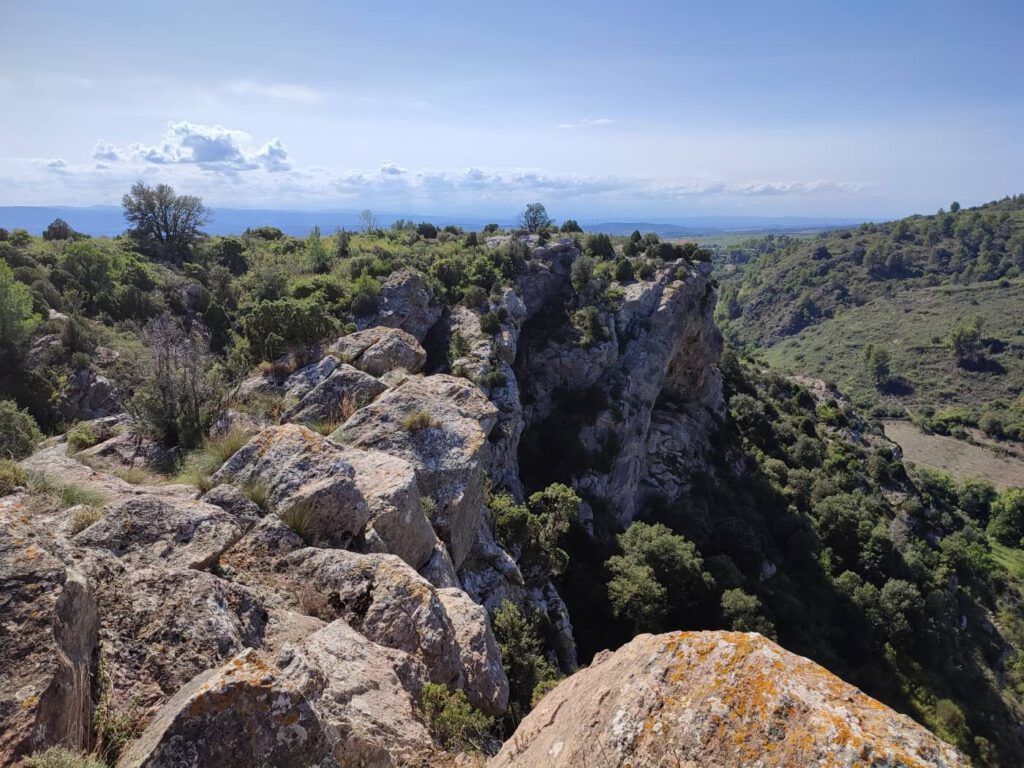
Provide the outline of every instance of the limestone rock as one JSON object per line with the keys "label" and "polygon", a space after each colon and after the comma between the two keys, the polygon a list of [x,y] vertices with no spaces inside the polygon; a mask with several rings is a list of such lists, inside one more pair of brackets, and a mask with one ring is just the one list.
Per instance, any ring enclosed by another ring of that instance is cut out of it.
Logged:
{"label": "limestone rock", "polygon": [[494,768],[509,766],[651,765],[720,768],[742,765],[777,766],[855,766],[866,765],[947,768],[969,766],[966,758],[906,716],[899,715],[805,658],[789,653],[759,635],[729,632],[679,632],[656,636],[640,635],[617,651],[599,654],[590,666],[557,685],[524,720],[490,765]]}
{"label": "limestone rock", "polygon": [[303,426],[290,424],[266,429],[253,438],[214,475],[218,481],[257,479],[266,484],[270,503],[279,515],[292,518],[292,524],[303,528],[307,539],[338,547],[359,546],[365,536],[368,549],[396,554],[417,568],[424,564],[432,552],[435,536],[423,513],[414,469],[407,461],[381,453],[343,446]]}
{"label": "limestone rock", "polygon": [[388,387],[374,377],[347,364],[342,363],[337,365],[327,377],[303,394],[297,403],[282,414],[281,422],[305,423],[339,421],[346,418],[360,408],[370,403]]}
{"label": "limestone rock", "polygon": [[436,301],[428,285],[420,273],[410,269],[403,269],[389,275],[383,283],[378,300],[378,312],[360,324],[393,327],[406,331],[422,343],[427,334],[440,317],[442,309],[441,304]]}
{"label": "limestone rock", "polygon": [[0,764],[11,765],[20,757],[56,745],[85,750],[90,744],[92,705],[90,694],[91,672],[98,640],[98,617],[94,594],[85,576],[58,556],[50,539],[34,526],[30,508],[16,495],[0,499],[0,524],[5,532],[0,537]]}
{"label": "limestone rock", "polygon": [[[362,448],[375,449],[403,458],[414,466],[421,492],[437,502],[430,520],[448,548],[455,566],[459,566],[471,548],[484,515],[484,471],[489,450],[487,436],[495,425],[497,411],[477,387],[463,379],[445,375],[410,377],[352,416],[335,434]],[[429,423],[414,427],[408,425],[409,416],[427,416]]]}
{"label": "limestone rock", "polygon": [[176,768],[180,766],[217,766],[221,768],[250,768],[258,766],[289,768],[335,765],[321,762],[330,751],[329,741],[315,713],[300,691],[282,679],[281,673],[252,649],[246,649],[219,668],[203,672],[180,689],[162,708],[148,728],[124,752],[117,764],[118,768]]}
{"label": "limestone rock", "polygon": [[153,559],[167,563],[171,567],[204,569],[214,564],[221,553],[242,536],[243,527],[235,516],[219,507],[197,501],[176,501],[153,496],[139,496],[105,507],[102,518],[74,537],[75,543],[84,547],[105,549],[128,562],[145,563]]}
{"label": "limestone rock", "polygon": [[245,530],[249,529],[263,517],[264,513],[257,504],[244,495],[238,488],[229,484],[220,484],[203,495],[200,499],[203,503],[219,507],[234,517]]}
{"label": "limestone rock", "polygon": [[90,368],[80,368],[72,372],[63,394],[63,415],[67,421],[88,420],[106,416],[120,411],[118,399],[112,383],[104,376],[96,373]]}
{"label": "limestone rock", "polygon": [[415,337],[401,329],[378,326],[342,337],[331,346],[331,352],[337,355],[340,359],[373,376],[379,377],[395,369],[402,369],[411,373],[417,372],[423,366],[427,355]]}
{"label": "limestone rock", "polygon": [[437,751],[419,715],[418,700],[427,676],[422,664],[404,652],[375,645],[339,619],[307,638],[296,648],[281,655],[282,680],[301,691],[314,708],[333,745],[333,755],[340,765],[362,768],[391,768],[432,765]]}
{"label": "limestone rock", "polygon": [[462,687],[470,703],[489,714],[499,714],[505,711],[508,701],[509,690],[508,681],[502,665],[500,651],[492,631],[486,609],[474,602],[462,589],[439,589],[437,593],[455,631],[455,638],[464,677]]}

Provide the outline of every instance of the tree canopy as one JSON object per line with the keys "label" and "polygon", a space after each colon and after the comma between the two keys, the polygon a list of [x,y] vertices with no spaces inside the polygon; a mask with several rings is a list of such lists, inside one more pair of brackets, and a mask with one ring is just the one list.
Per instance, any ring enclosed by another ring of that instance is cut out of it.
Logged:
{"label": "tree canopy", "polygon": [[199,197],[190,195],[177,195],[171,186],[164,184],[151,187],[140,181],[134,184],[129,192],[121,199],[125,217],[131,226],[129,234],[143,251],[149,254],[178,262],[182,261],[190,246],[203,236],[202,227],[209,221],[209,212]]}

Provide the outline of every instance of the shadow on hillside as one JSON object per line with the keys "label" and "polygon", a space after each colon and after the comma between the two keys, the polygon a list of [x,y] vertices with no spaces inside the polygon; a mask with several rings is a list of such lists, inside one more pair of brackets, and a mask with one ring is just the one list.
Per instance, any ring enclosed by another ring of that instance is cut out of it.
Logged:
{"label": "shadow on hillside", "polygon": [[899,397],[912,395],[915,391],[913,384],[906,378],[897,376],[888,378],[880,388],[882,393]]}

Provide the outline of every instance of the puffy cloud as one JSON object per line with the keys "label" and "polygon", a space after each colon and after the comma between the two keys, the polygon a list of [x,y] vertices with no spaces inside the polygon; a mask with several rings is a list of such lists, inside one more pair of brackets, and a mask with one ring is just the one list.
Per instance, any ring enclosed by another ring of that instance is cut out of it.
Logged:
{"label": "puffy cloud", "polygon": [[98,141],[93,150],[92,158],[106,162],[131,161],[161,165],[194,164],[205,170],[227,172],[249,171],[262,168],[272,172],[288,170],[291,166],[287,150],[279,138],[273,138],[257,149],[253,147],[250,135],[245,132],[216,125],[208,125],[179,121],[170,124],[159,146],[134,143],[123,149],[102,140]]}
{"label": "puffy cloud", "polygon": [[387,176],[398,176],[406,173],[406,169],[405,169],[393,162],[389,161],[384,161],[380,168],[380,174]]}
{"label": "puffy cloud", "polygon": [[45,165],[48,169],[55,170],[64,169],[68,167],[68,163],[62,159],[53,159],[46,162]]}

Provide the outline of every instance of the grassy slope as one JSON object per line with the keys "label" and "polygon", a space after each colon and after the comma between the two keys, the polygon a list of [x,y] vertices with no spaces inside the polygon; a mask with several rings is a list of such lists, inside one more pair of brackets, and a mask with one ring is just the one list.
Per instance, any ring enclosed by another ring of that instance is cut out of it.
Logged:
{"label": "grassy slope", "polygon": [[[959,286],[928,287],[901,291],[890,297],[878,297],[861,306],[852,307],[764,351],[765,359],[774,367],[793,373],[804,373],[838,383],[861,407],[881,404],[896,414],[905,408],[912,412],[927,405],[937,409],[959,407],[981,410],[1006,408],[1019,401],[1024,383],[1024,278]],[[977,315],[983,319],[984,336],[1001,340],[1006,348],[990,357],[998,366],[985,371],[968,371],[958,367],[943,340],[957,320]],[[862,362],[863,348],[868,343],[886,347],[892,355],[891,375],[907,380],[907,390],[877,391]]]}

